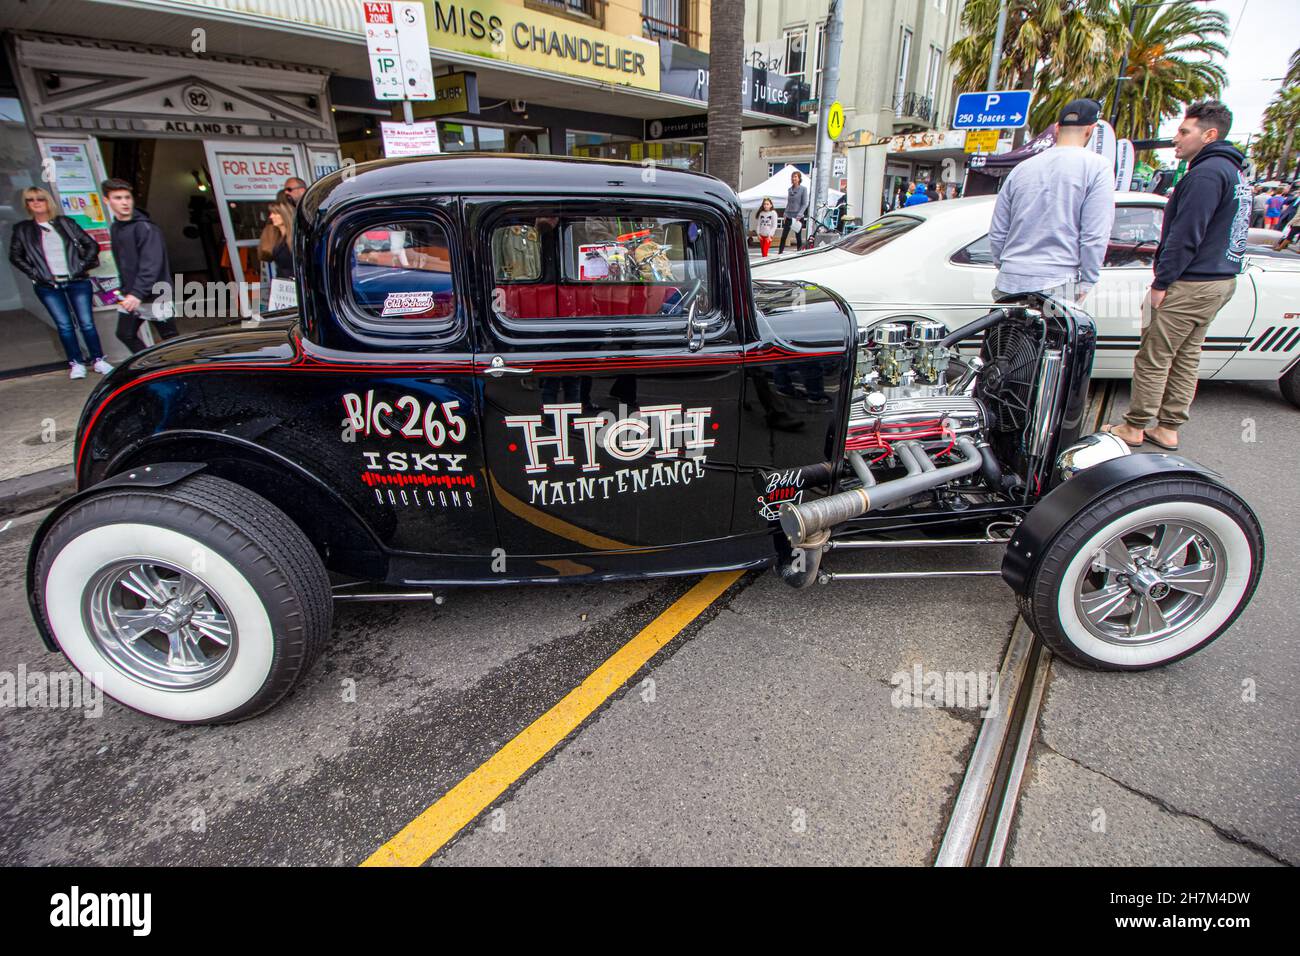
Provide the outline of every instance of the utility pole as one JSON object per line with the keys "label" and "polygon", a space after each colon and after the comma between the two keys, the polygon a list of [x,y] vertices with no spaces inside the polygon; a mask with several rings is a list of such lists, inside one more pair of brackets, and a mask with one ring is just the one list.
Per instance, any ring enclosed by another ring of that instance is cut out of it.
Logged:
{"label": "utility pole", "polygon": [[990,91],[997,91],[997,86],[1008,12],[1008,0],[1001,0],[999,10],[992,50],[987,84],[986,89]]}
{"label": "utility pole", "polygon": [[812,204],[810,221],[816,217],[819,209],[826,204],[832,165],[832,142],[827,130],[827,119],[830,107],[837,97],[843,25],[842,0],[830,0],[824,38],[825,56],[821,88],[818,92],[818,120],[814,174],[814,194],[811,198]]}

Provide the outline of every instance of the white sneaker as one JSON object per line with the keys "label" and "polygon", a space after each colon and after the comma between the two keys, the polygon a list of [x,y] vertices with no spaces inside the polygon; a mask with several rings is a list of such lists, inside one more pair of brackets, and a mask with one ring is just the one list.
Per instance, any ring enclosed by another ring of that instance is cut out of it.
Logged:
{"label": "white sneaker", "polygon": [[87,370],[85,366],[79,362],[70,362],[70,379],[74,380],[86,378]]}
{"label": "white sneaker", "polygon": [[93,370],[97,373],[104,375],[113,371],[114,367],[103,358],[102,357],[94,361]]}

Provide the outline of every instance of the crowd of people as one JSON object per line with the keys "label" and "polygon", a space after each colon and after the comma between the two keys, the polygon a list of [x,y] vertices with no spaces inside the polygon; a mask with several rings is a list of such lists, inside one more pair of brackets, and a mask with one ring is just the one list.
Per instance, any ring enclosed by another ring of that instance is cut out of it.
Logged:
{"label": "crowd of people", "polygon": [[[33,186],[22,191],[28,218],[14,226],[10,248],[10,262],[32,281],[35,293],[51,316],[69,364],[70,379],[85,379],[88,368],[105,375],[114,368],[106,359],[93,318],[94,287],[88,274],[99,266],[99,244],[71,218],[60,214],[55,200],[47,190]],[[100,190],[113,217],[109,228],[111,248],[119,279],[112,293],[117,306],[116,338],[133,354],[147,347],[139,332],[147,320],[162,340],[177,336],[171,269],[163,232],[137,204],[132,184],[120,178],[104,180]],[[293,278],[295,271],[292,251],[294,210],[308,186],[300,177],[290,177],[267,208],[267,222],[260,236],[259,253],[277,278]]]}

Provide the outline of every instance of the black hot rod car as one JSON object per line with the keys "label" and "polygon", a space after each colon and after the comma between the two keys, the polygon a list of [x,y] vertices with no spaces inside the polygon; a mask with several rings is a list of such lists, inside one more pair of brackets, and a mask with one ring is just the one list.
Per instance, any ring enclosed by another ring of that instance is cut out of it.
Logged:
{"label": "black hot rod car", "polygon": [[1229,626],[1256,588],[1264,547],[1253,512],[1212,473],[1173,455],[1135,455],[1110,435],[1082,435],[1095,336],[1091,319],[1066,304],[1026,296],[951,334],[927,321],[885,323],[862,338],[844,301],[815,285],[751,281],[741,214],[734,192],[710,176],[609,162],[467,155],[369,164],[326,177],[310,188],[297,210],[298,313],[260,328],[231,328],[169,341],[139,354],[108,376],[90,398],[78,426],[75,463],[79,492],[51,512],[32,544],[27,591],[43,639],[122,704],[181,723],[235,721],[271,707],[304,674],[330,634],[333,599],[438,596],[449,586],[593,581],[771,566],[792,586],[865,575],[831,574],[821,560],[831,549],[978,542],[1005,545],[1003,573],[1031,627],[1063,658],[1095,668],[1136,669],[1167,663],[1205,646]]}

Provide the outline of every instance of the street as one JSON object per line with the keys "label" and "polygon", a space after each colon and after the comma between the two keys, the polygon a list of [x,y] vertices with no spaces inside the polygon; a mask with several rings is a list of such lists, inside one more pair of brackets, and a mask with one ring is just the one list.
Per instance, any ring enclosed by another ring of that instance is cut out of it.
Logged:
{"label": "street", "polygon": [[[934,859],[981,722],[981,707],[916,706],[899,684],[917,672],[996,674],[1017,615],[1012,594],[998,577],[831,585],[793,592],[770,574],[749,573],[692,613],[626,682],[606,689],[575,731],[537,760],[513,760],[496,797],[458,826],[448,795],[542,716],[562,705],[587,678],[693,589],[694,577],[592,587],[458,590],[444,604],[339,605],[326,654],[294,695],[259,719],[228,727],[173,727],[104,700],[101,716],[37,706],[4,708],[0,732],[0,864],[359,864],[419,817],[426,824],[409,845],[434,864],[931,864]],[[1055,661],[1008,854],[1009,864],[1294,865],[1300,861],[1300,755],[1294,683],[1300,676],[1293,598],[1300,562],[1292,543],[1300,529],[1300,473],[1294,444],[1297,414],[1272,384],[1203,383],[1181,453],[1221,471],[1257,510],[1269,549],[1259,592],[1234,627],[1209,649],[1169,668],[1134,674],[1092,673]],[[40,647],[22,592],[26,547],[39,515],[28,515],[0,530],[0,672],[50,672],[66,665]],[[997,555],[964,550],[833,556],[835,569],[995,568]]]}

